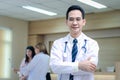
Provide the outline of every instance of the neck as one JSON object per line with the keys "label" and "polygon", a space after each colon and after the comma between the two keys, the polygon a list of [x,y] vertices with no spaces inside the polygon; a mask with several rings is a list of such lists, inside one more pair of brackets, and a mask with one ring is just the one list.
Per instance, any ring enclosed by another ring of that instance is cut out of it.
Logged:
{"label": "neck", "polygon": [[29,58],[29,63],[32,59],[33,58]]}
{"label": "neck", "polygon": [[70,35],[74,38],[76,38],[80,36],[81,35],[81,31],[80,33],[70,33]]}

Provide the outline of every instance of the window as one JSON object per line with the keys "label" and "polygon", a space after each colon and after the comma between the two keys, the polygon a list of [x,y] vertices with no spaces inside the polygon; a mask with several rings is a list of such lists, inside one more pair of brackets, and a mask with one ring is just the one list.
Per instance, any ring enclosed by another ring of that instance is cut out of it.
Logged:
{"label": "window", "polygon": [[12,35],[11,30],[6,28],[0,27],[0,78],[9,78],[10,77],[10,73],[11,69],[10,70],[11,66],[10,67],[11,64],[9,60],[11,57],[11,49],[12,39]]}

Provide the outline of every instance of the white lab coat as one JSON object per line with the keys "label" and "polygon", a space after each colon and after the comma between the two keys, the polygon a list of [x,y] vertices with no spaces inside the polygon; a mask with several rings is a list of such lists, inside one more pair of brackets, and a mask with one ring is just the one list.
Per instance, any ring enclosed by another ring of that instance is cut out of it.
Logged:
{"label": "white lab coat", "polygon": [[[89,72],[86,72],[78,69],[78,62],[85,60],[89,57],[92,57],[91,60],[93,63],[97,65],[98,61],[98,55],[99,47],[96,41],[86,36],[85,34],[81,33],[81,35],[77,38],[78,42],[77,47],[78,45],[78,51],[75,62],[72,62],[72,57],[71,55],[73,43],[73,41],[72,43],[73,39],[70,35],[69,33],[66,37],[62,38],[59,39],[54,41],[51,51],[50,64],[50,66],[53,72],[58,74],[58,80],[69,80],[69,78],[70,74],[74,75],[74,80],[94,80],[94,78],[93,73]],[[84,44],[86,49],[86,54],[85,51],[85,50],[82,48]],[[65,42],[67,42],[66,47],[66,51],[65,48]],[[85,40],[87,40],[86,45],[85,44]]]}

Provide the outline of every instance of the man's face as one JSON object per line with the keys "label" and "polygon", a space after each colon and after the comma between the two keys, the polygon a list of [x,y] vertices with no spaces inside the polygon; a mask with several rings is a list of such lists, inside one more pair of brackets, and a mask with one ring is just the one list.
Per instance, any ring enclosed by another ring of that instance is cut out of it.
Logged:
{"label": "man's face", "polygon": [[86,23],[85,19],[82,19],[82,13],[78,10],[73,10],[69,12],[68,15],[68,20],[67,18],[66,23],[70,30],[70,34],[72,35],[76,35],[77,33],[77,35],[81,33],[82,29],[82,28],[85,24]]}

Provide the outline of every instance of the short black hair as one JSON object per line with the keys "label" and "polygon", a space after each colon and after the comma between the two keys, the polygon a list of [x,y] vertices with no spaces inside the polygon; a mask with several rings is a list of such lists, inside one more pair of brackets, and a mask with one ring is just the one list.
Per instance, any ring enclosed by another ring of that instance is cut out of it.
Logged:
{"label": "short black hair", "polygon": [[85,16],[85,12],[83,8],[78,5],[73,5],[69,7],[66,13],[66,19],[68,19],[68,15],[70,11],[74,10],[78,10],[82,13],[82,17],[84,20]]}

